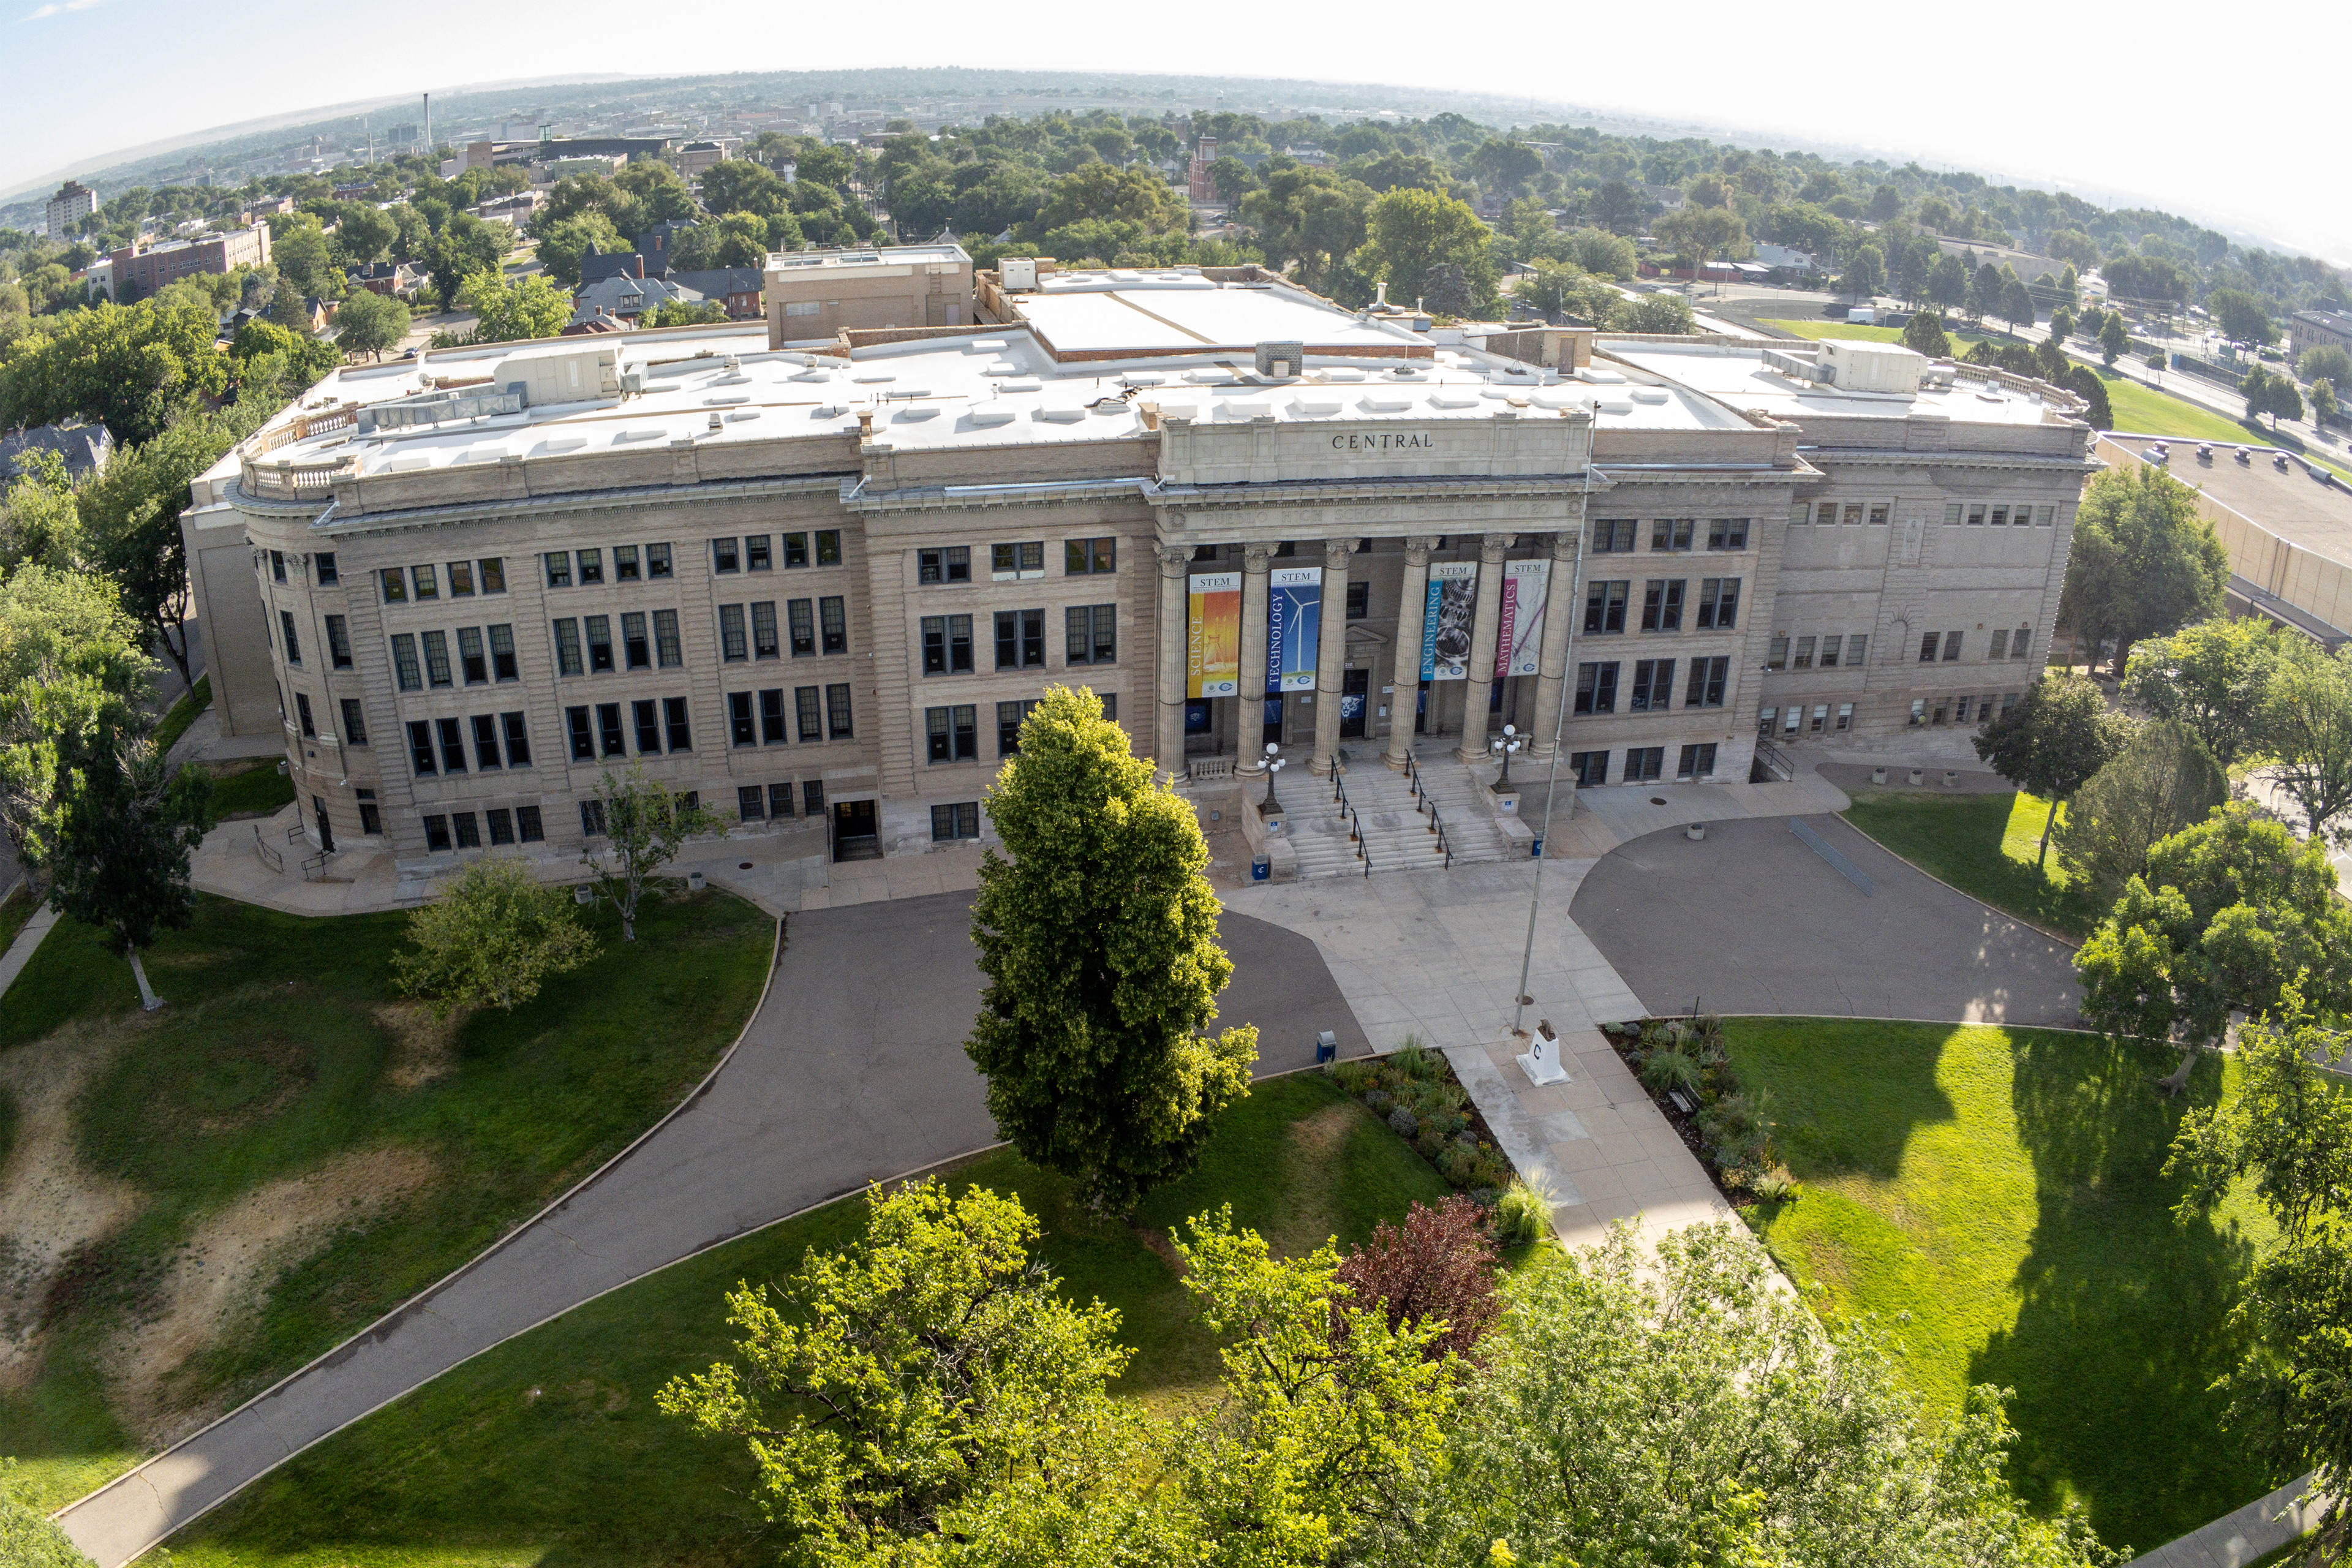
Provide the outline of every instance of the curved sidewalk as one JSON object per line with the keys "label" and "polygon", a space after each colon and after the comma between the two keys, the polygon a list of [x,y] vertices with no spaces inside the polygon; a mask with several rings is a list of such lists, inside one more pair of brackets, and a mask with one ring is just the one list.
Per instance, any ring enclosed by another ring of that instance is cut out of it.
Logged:
{"label": "curved sidewalk", "polygon": [[[995,1138],[980,1080],[960,1046],[978,1008],[981,979],[969,935],[971,892],[953,892],[796,914],[770,991],[731,1058],[691,1102],[604,1173],[440,1285],[203,1431],[60,1511],[58,1521],[100,1568],[117,1568],[306,1447],[497,1343],[663,1266],[835,1196],[988,1146]],[[1337,1030],[1345,1055],[1369,1048],[1311,940],[1228,911],[1223,938],[1237,966],[1220,1009],[1223,1022],[1258,1024],[1262,1072],[1310,1063],[1316,1030]]]}

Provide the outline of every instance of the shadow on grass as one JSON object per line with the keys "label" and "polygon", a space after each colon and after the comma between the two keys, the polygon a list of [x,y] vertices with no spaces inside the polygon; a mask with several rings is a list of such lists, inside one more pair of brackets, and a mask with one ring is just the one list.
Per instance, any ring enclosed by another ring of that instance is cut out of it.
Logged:
{"label": "shadow on grass", "polygon": [[[1857,797],[1843,816],[1889,849],[1973,898],[2042,928],[2078,939],[2086,935],[2103,913],[2086,897],[2043,872],[2033,861],[2011,858],[2003,847],[2018,797],[2012,794],[1951,795],[1886,792]],[[2042,825],[2039,812],[2032,825],[2038,839]]]}
{"label": "shadow on grass", "polygon": [[1733,1024],[1734,1060],[1744,1083],[1766,1089],[1784,1155],[1791,1169],[1805,1179],[1852,1172],[1883,1182],[1895,1181],[1911,1138],[1921,1126],[1955,1122],[1958,1110],[1936,1079],[1948,1031],[1933,1026],[1888,1026],[1875,1021],[1741,1019]]}
{"label": "shadow on grass", "polygon": [[2214,1104],[2223,1089],[2222,1061],[2208,1056],[2181,1100],[2164,1100],[2153,1081],[2172,1065],[2171,1053],[2092,1037],[2033,1035],[2015,1038],[2011,1092],[2019,1139],[2033,1163],[2038,1210],[2029,1253],[2016,1271],[2019,1310],[2014,1328],[1994,1335],[1969,1362],[1969,1379],[2015,1389],[2009,1414],[2020,1435],[2011,1460],[2012,1485],[2032,1504],[2048,1509],[2079,1497],[2100,1535],[2111,1544],[2151,1550],[2282,1482],[2225,1438],[2220,1423],[2225,1402],[2210,1385],[2238,1361],[2242,1341],[2227,1318],[2257,1247],[2232,1215],[2180,1225],[2168,1217],[2182,1184],[2160,1174],[2176,1125],[2188,1106]]}

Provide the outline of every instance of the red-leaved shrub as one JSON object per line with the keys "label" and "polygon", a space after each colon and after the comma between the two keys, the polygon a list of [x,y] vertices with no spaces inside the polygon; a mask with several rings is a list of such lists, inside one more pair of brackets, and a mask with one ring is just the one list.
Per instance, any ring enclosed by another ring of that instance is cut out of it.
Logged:
{"label": "red-leaved shrub", "polygon": [[1354,1248],[1339,1267],[1338,1279],[1351,1287],[1360,1304],[1380,1302],[1391,1327],[1409,1321],[1444,1320],[1448,1331],[1429,1348],[1432,1358],[1449,1351],[1467,1356],[1498,1317],[1502,1307],[1496,1289],[1499,1258],[1481,1208],[1468,1196],[1454,1194],[1433,1206],[1414,1203],[1402,1227],[1382,1224],[1368,1242]]}

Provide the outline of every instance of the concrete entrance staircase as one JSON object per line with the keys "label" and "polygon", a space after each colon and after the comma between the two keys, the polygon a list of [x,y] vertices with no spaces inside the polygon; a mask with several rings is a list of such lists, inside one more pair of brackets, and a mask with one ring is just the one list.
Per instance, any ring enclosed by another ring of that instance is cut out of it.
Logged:
{"label": "concrete entrance staircase", "polygon": [[1288,809],[1286,832],[1295,848],[1300,879],[1366,875],[1405,870],[1442,870],[1452,865],[1504,859],[1508,843],[1495,821],[1484,780],[1448,755],[1416,755],[1414,775],[1390,771],[1376,751],[1352,755],[1340,774],[1349,811],[1340,808],[1331,781],[1303,777],[1282,790]]}

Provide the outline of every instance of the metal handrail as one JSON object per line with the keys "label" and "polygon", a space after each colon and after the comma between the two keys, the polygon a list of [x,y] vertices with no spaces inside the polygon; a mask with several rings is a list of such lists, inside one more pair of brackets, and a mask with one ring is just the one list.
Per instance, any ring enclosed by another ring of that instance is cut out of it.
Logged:
{"label": "metal handrail", "polygon": [[276,873],[283,874],[283,856],[263,837],[260,825],[257,823],[254,826],[254,838],[257,858]]}
{"label": "metal handrail", "polygon": [[286,831],[286,841],[290,844],[303,837],[305,833],[305,827],[298,811],[296,821]]}
{"label": "metal handrail", "polygon": [[331,857],[330,852],[323,850],[304,859],[299,865],[304,880],[318,879],[318,874],[322,873],[326,864]]}

